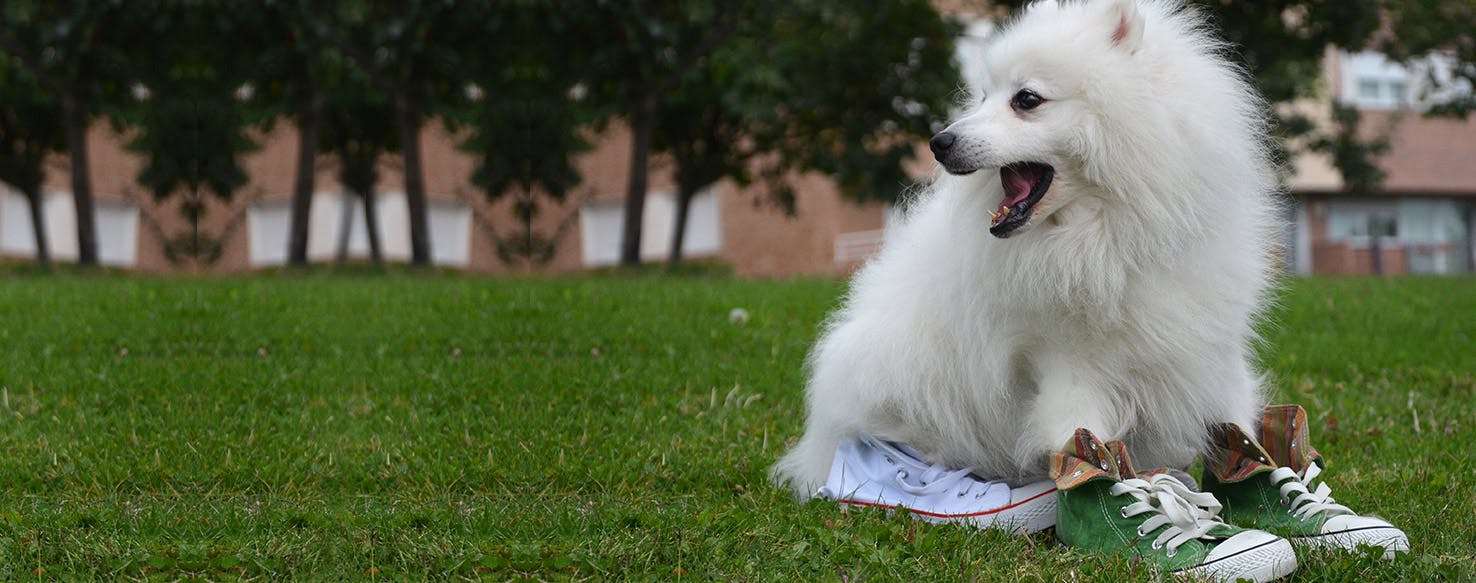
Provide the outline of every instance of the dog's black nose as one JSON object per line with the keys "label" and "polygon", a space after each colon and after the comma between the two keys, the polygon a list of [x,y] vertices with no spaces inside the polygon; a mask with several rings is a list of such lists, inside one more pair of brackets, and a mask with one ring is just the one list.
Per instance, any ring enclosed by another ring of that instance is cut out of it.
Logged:
{"label": "dog's black nose", "polygon": [[932,151],[936,157],[945,154],[954,144],[956,140],[956,134],[945,131],[937,134],[931,138],[929,144]]}

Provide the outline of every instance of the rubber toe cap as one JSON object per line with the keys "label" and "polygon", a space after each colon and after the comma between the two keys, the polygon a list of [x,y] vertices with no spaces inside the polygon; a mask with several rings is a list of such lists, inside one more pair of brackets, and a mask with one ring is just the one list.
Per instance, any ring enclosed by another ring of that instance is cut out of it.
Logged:
{"label": "rubber toe cap", "polygon": [[1387,521],[1376,517],[1348,515],[1331,517],[1322,527],[1321,543],[1328,546],[1334,546],[1352,550],[1361,545],[1385,548],[1384,558],[1392,558],[1395,553],[1409,551],[1409,541],[1405,533]]}
{"label": "rubber toe cap", "polygon": [[1294,550],[1287,540],[1263,531],[1247,529],[1221,542],[1207,555],[1202,564],[1190,571],[1195,574],[1221,581],[1232,581],[1244,579],[1260,582],[1270,581],[1287,576],[1297,568],[1297,562]]}

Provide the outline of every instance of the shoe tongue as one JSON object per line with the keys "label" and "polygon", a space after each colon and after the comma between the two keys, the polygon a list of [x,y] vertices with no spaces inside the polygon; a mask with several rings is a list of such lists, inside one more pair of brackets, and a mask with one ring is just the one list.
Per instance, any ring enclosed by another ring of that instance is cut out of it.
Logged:
{"label": "shoe tongue", "polygon": [[908,456],[909,456],[920,464],[923,463],[924,456],[914,449],[906,444],[894,442],[887,442],[888,445]]}
{"label": "shoe tongue", "polygon": [[1256,475],[1274,470],[1277,466],[1273,459],[1252,436],[1237,424],[1223,423],[1211,427],[1210,436],[1210,446],[1205,459],[1206,469],[1213,473],[1217,480],[1224,483],[1239,482]]}
{"label": "shoe tongue", "polygon": [[1321,459],[1321,455],[1309,445],[1309,434],[1306,411],[1299,405],[1268,406],[1264,411],[1260,431],[1260,443],[1270,455],[1274,462],[1291,469],[1300,475],[1312,463]]}
{"label": "shoe tongue", "polygon": [[1050,474],[1059,489],[1066,490],[1073,489],[1091,480],[1103,478],[1119,481],[1123,479],[1119,465],[1111,450],[1087,429],[1078,429],[1071,440],[1062,450],[1052,453]]}
{"label": "shoe tongue", "polygon": [[868,435],[862,438],[870,440],[873,448],[884,455],[888,456],[897,463],[907,466],[915,470],[923,471],[930,470],[933,466],[925,461],[923,456],[911,447],[901,443],[886,441]]}
{"label": "shoe tongue", "polygon": [[1138,473],[1133,466],[1130,456],[1126,447],[1125,443],[1119,440],[1113,440],[1105,444],[1115,459],[1119,476],[1123,479],[1128,479],[1138,477]]}

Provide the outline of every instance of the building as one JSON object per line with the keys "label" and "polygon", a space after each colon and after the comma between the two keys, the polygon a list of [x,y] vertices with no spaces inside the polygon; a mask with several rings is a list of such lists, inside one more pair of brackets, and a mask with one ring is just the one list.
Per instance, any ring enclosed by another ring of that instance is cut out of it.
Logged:
{"label": "building", "polygon": [[1443,74],[1451,66],[1437,58],[1411,66],[1394,63],[1377,53],[1330,53],[1325,71],[1329,102],[1310,105],[1309,110],[1325,115],[1333,101],[1357,108],[1361,114],[1360,132],[1367,137],[1387,136],[1390,150],[1377,162],[1388,176],[1376,192],[1348,192],[1339,176],[1323,158],[1305,155],[1295,161],[1294,174],[1287,183],[1292,197],[1287,262],[1298,273],[1341,274],[1455,274],[1476,271],[1472,232],[1476,221],[1476,118],[1465,120],[1423,117],[1426,78]]}

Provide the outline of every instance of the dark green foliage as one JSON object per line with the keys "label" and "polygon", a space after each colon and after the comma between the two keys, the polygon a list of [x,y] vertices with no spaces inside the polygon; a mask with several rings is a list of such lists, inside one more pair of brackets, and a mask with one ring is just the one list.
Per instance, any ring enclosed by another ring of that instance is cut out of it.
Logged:
{"label": "dark green foliage", "polygon": [[[383,94],[373,91],[361,74],[339,64],[322,67],[323,77],[316,81],[324,90],[319,143],[322,152],[333,157],[339,181],[349,193],[357,197],[363,206],[372,264],[379,265],[383,263],[376,209],[375,190],[379,180],[379,164],[386,153],[398,151],[399,137],[392,106]],[[348,232],[340,233],[341,245],[345,243]],[[345,248],[339,248],[339,258],[344,259]]]}
{"label": "dark green foliage", "polygon": [[468,18],[468,28],[477,40],[477,50],[469,53],[464,73],[467,84],[460,96],[460,104],[447,118],[468,136],[459,145],[478,162],[470,180],[492,202],[513,196],[512,210],[521,227],[516,234],[490,233],[502,261],[543,264],[554,256],[563,232],[535,232],[534,222],[545,202],[561,203],[582,180],[573,163],[574,156],[589,149],[585,129],[604,114],[589,107],[581,97],[586,90],[579,84],[588,73],[591,40],[580,18],[590,18],[589,10],[572,10],[549,1],[528,0],[498,3]]}
{"label": "dark green foliage", "polygon": [[200,229],[209,196],[229,202],[249,180],[240,160],[258,146],[246,133],[250,128],[263,122],[270,110],[257,101],[251,75],[261,55],[239,49],[258,40],[261,22],[232,17],[244,8],[244,2],[199,3],[188,0],[160,0],[131,7],[126,18],[113,26],[126,30],[130,38],[153,40],[132,49],[129,99],[114,101],[114,118],[130,129],[127,147],[144,158],[144,166],[136,181],[151,193],[157,203],[176,203],[191,227],[188,233],[163,233],[165,256],[174,262],[193,261],[212,263],[223,253],[223,243],[240,222],[237,216],[222,233],[205,233]]}
{"label": "dark green foliage", "polygon": [[60,105],[56,99],[40,86],[34,77],[17,64],[5,60],[0,62],[0,181],[12,186],[26,198],[31,206],[32,220],[38,263],[44,266],[50,262],[46,225],[42,217],[43,194],[41,189],[45,178],[47,157],[54,152],[66,150],[65,129]]}
{"label": "dark green foliage", "polygon": [[138,134],[128,142],[128,148],[146,158],[138,182],[160,200],[182,193],[205,193],[228,201],[248,181],[239,159],[256,146],[244,133],[249,125],[260,118],[249,76],[256,54],[240,49],[257,31],[242,29],[242,22],[232,18],[229,3],[199,3],[186,0],[158,1],[150,11],[137,8],[127,22],[137,27],[131,34],[155,40],[135,50],[136,62],[131,71],[133,85],[148,94],[123,104],[120,119]]}
{"label": "dark green foliage", "polygon": [[[1435,68],[1429,71],[1431,85],[1435,88],[1434,94],[1425,96],[1433,101],[1429,114],[1464,118],[1476,110],[1476,42],[1473,42],[1472,31],[1476,24],[1476,3],[1471,0],[1384,0],[1392,22],[1391,35],[1381,38],[1378,47],[1395,58],[1406,59],[1418,59],[1435,53],[1450,61],[1450,78],[1443,77]],[[1465,91],[1445,91],[1445,87],[1456,87],[1465,86]]]}
{"label": "dark green foliage", "polygon": [[49,153],[65,150],[65,139],[60,106],[56,99],[38,84],[34,77],[15,64],[0,61],[0,180],[28,195],[39,194],[45,177],[44,159]]}
{"label": "dark green foliage", "polygon": [[[771,202],[793,213],[796,196],[787,180],[796,172],[819,171],[835,178],[845,194],[857,200],[896,200],[912,184],[902,165],[915,156],[915,144],[929,135],[943,118],[958,81],[952,62],[952,35],[957,32],[924,0],[869,0],[840,9],[831,1],[803,0],[791,2],[708,3],[614,3],[606,5],[600,33],[609,37],[596,51],[591,83],[596,99],[633,124],[633,152],[641,153],[641,124],[648,124],[650,151],[672,155],[678,190],[677,239],[673,242],[672,261],[679,259],[686,204],[699,191],[725,178],[742,185],[762,179]],[[643,196],[644,180],[630,184],[626,197]],[[638,215],[627,205],[627,221]]]}
{"label": "dark green foliage", "polygon": [[779,154],[780,167],[793,171],[815,170],[832,176],[847,195],[858,200],[896,201],[913,184],[902,165],[915,157],[916,142],[924,140],[943,124],[960,81],[953,65],[953,37],[959,32],[922,0],[871,0],[849,4],[841,11],[828,1],[792,2],[794,20],[777,22],[772,38],[776,41],[769,59],[752,64],[757,67],[772,66],[771,70],[756,72],[755,84],[778,91],[775,100],[751,111],[767,117],[758,138]]}
{"label": "dark green foliage", "polygon": [[308,21],[317,39],[335,49],[389,99],[399,140],[410,227],[411,264],[423,268],[431,263],[427,202],[421,157],[420,132],[429,117],[446,113],[464,81],[462,70],[478,39],[466,35],[469,20],[484,3],[452,0],[360,0],[330,3],[300,0],[295,8]]}
{"label": "dark green foliage", "polygon": [[91,177],[87,159],[87,129],[95,117],[106,112],[110,103],[116,103],[128,83],[124,74],[130,59],[129,49],[142,40],[127,36],[128,26],[120,26],[130,14],[119,0],[74,0],[68,1],[8,0],[0,5],[0,51],[8,55],[12,63],[28,71],[60,104],[69,158],[72,191],[77,219],[78,263],[85,267],[96,267],[98,258]]}

